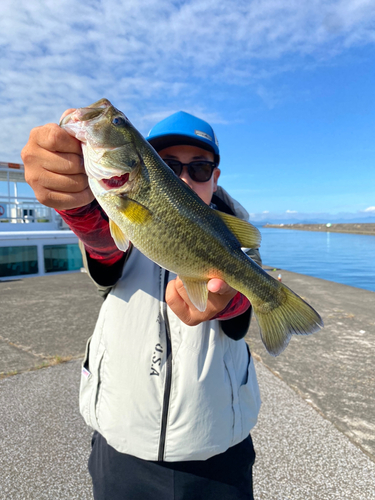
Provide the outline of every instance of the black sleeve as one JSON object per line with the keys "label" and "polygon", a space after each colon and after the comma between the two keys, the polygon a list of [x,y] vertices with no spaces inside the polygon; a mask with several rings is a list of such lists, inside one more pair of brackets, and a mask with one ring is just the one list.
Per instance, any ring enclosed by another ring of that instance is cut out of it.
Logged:
{"label": "black sleeve", "polygon": [[231,319],[228,319],[220,322],[221,327],[225,334],[230,338],[237,341],[245,337],[249,328],[252,312],[252,307],[250,306],[244,313]]}
{"label": "black sleeve", "polygon": [[121,278],[124,266],[131,253],[132,245],[130,245],[128,250],[118,262],[110,266],[104,266],[98,261],[94,259],[91,259],[82,242],[83,241],[79,241],[79,247],[81,251],[84,266],[91,279],[96,285],[99,295],[105,299],[110,292],[112,288],[118,281]]}

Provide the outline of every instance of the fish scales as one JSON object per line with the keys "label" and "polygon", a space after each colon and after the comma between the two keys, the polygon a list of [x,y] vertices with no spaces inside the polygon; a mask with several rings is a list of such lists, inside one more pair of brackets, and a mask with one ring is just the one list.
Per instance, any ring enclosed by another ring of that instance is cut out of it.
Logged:
{"label": "fish scales", "polygon": [[170,169],[124,115],[107,100],[103,99],[87,107],[78,109],[63,119],[60,125],[82,142],[85,166],[92,192],[109,217],[111,233],[118,247],[125,251],[130,241],[144,254],[159,265],[179,275],[193,304],[200,310],[205,310],[207,298],[207,281],[212,278],[220,278],[245,295],[250,300],[259,325],[262,340],[269,354],[278,355],[286,348],[292,334],[311,334],[323,326],[322,320],[316,311],[286,286],[270,276],[244,253],[240,247],[257,248],[260,243],[260,232],[250,224],[212,209],[208,206],[183,182]]}
{"label": "fish scales", "polygon": [[[215,253],[207,240],[212,238],[207,228],[211,229],[207,222],[213,210],[201,203],[199,198],[193,200],[187,208],[184,203],[176,203],[176,199],[184,200],[184,198],[191,200],[191,190],[182,183],[178,185],[180,193],[175,192],[170,206],[160,204],[159,197],[153,194],[159,182],[167,197],[175,183],[175,174],[169,169],[161,174],[159,164],[150,162],[148,170],[151,186],[150,198],[146,200],[142,191],[132,193],[132,199],[142,204],[148,203],[148,207],[152,213],[152,224],[128,228],[129,239],[144,253],[151,253],[148,246],[154,246],[156,237],[160,243],[158,256],[154,254],[154,261],[174,272],[178,271],[186,276],[201,278],[202,273],[212,275],[212,271],[217,269],[215,264],[220,256],[223,257],[222,249],[223,245],[215,245]],[[211,233],[220,230],[224,240],[227,244],[231,242],[232,251],[238,250],[239,243],[232,233],[228,232],[222,220],[218,218],[213,221]],[[188,254],[192,256],[185,262],[181,263],[181,255]],[[176,258],[172,261],[171,252]],[[176,232],[176,226],[181,229]],[[124,224],[129,224],[125,219]]]}

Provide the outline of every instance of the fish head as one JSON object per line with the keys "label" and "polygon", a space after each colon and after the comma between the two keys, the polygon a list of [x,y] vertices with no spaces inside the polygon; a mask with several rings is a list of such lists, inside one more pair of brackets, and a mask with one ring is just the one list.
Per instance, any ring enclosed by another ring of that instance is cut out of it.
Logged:
{"label": "fish head", "polygon": [[86,107],[77,109],[63,118],[59,125],[82,143],[85,169],[89,179],[90,186],[95,196],[104,194],[109,191],[113,194],[125,194],[132,189],[133,183],[142,166],[142,160],[134,143],[135,139],[134,133],[135,129],[125,115],[114,107],[107,99],[102,99]]}

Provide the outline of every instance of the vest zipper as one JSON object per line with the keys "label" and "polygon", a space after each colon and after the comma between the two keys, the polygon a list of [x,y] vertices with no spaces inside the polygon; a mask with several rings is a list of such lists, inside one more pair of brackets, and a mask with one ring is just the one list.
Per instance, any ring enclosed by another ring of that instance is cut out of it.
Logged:
{"label": "vest zipper", "polygon": [[172,352],[170,328],[167,312],[167,304],[165,300],[165,296],[166,288],[168,283],[169,271],[166,269],[164,276],[164,285],[163,308],[163,312],[166,335],[166,354],[167,358],[166,363],[166,376],[164,390],[162,414],[159,448],[158,455],[158,461],[163,461],[164,457],[166,433],[168,416],[169,405],[172,377]]}

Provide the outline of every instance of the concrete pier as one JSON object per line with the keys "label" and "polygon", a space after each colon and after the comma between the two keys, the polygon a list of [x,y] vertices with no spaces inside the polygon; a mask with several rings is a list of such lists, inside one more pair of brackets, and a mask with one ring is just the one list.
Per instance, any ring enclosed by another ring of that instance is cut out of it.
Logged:
{"label": "concrete pier", "polygon": [[331,232],[354,234],[371,235],[375,235],[375,223],[340,223],[316,224],[296,223],[291,224],[266,224],[263,226],[268,228],[287,229],[308,231]]}
{"label": "concrete pier", "polygon": [[322,415],[329,420],[375,460],[375,292],[370,291],[285,271],[280,270],[268,272],[276,278],[281,273],[282,281],[317,310],[323,319],[325,328],[310,336],[293,336],[287,349],[276,358],[269,355],[264,348],[260,338],[256,320],[252,322],[248,336],[249,344],[254,355],[278,377],[284,381]]}
{"label": "concrete pier", "polygon": [[[255,499],[321,500],[326,499],[375,500],[375,401],[373,396],[375,379],[375,293],[277,269],[269,274],[276,276],[281,273],[283,281],[319,311],[325,323],[325,329],[311,336],[293,337],[286,351],[276,359],[269,356],[262,345],[256,321],[252,322],[247,338],[254,356],[263,400],[259,422],[252,433],[257,454],[255,470]],[[92,499],[91,482],[87,470],[91,433],[79,415],[78,400],[80,365],[87,338],[91,335],[102,300],[85,273],[0,282],[0,499]]]}

